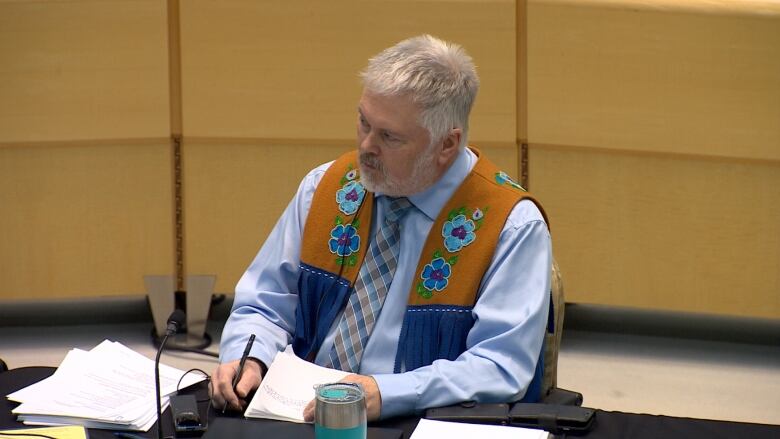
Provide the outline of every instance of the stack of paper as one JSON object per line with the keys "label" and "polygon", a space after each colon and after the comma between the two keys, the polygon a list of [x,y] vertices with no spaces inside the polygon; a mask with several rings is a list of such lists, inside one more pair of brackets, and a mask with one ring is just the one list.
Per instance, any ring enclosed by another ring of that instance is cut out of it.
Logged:
{"label": "stack of paper", "polygon": [[[72,349],[52,376],[7,396],[9,400],[23,403],[11,411],[26,425],[82,425],[89,428],[148,431],[156,421],[156,407],[154,361],[118,343],[106,340],[90,351]],[[160,364],[160,379],[163,410],[168,404],[167,396],[175,392],[180,378],[184,375],[184,371]],[[205,379],[201,374],[188,374],[181,380],[181,389]]]}
{"label": "stack of paper", "polygon": [[245,416],[249,418],[264,418],[302,423],[304,407],[315,397],[315,385],[337,382],[349,374],[343,371],[322,367],[298,358],[293,352],[291,346],[287,346],[286,350],[277,354],[261,384],[245,412]]}

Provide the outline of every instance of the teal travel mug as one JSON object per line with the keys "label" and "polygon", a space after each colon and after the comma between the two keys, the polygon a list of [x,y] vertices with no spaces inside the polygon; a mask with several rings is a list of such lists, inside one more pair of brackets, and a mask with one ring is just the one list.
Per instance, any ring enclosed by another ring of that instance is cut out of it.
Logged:
{"label": "teal travel mug", "polygon": [[320,385],[316,387],[315,420],[315,439],[367,439],[367,427],[366,408],[364,391],[360,385],[355,383],[332,383]]}

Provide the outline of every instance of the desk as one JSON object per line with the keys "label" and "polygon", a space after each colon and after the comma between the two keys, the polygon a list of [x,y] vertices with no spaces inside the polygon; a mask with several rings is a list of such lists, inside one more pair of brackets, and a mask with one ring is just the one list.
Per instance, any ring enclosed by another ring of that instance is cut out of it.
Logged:
{"label": "desk", "polygon": [[[731,422],[616,412],[598,410],[594,427],[590,432],[579,437],[594,439],[620,439],[624,438],[641,439],[673,439],[704,438],[713,439],[750,438],[780,438],[780,425],[769,425]],[[16,404],[6,400],[5,395],[52,375],[55,369],[50,367],[27,367],[0,373],[0,429],[23,427],[10,412]],[[408,438],[418,422],[416,418],[408,417],[388,420],[369,424],[373,427],[401,429],[404,433],[404,439]],[[171,413],[167,410],[163,415],[163,435],[172,435]],[[90,439],[115,439],[111,432],[100,430],[90,430]],[[195,385],[191,392],[198,394],[199,399],[205,398],[207,392],[205,384]],[[151,438],[156,438],[156,428],[142,435]],[[213,410],[209,410],[209,421],[213,420],[216,415]],[[275,421],[253,420],[245,422],[277,423]],[[207,410],[208,404],[200,403],[201,411]]]}

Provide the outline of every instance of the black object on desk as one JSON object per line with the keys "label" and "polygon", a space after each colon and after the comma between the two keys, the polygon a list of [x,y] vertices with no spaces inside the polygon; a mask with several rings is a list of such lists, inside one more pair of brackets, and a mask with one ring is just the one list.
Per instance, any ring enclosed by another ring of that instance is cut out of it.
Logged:
{"label": "black object on desk", "polygon": [[554,434],[575,433],[582,433],[592,430],[596,410],[577,406],[530,403],[515,403],[509,412],[509,423],[513,426],[531,428],[541,428]]}
{"label": "black object on desk", "polygon": [[[780,438],[780,425],[773,425],[697,419],[604,411],[598,410],[596,416],[598,420],[590,431],[578,437],[602,439],[655,439],[659,438],[670,439],[706,438],[710,439],[755,438]],[[11,411],[17,404],[6,400],[6,395],[50,376],[56,369],[49,367],[24,367],[0,373],[0,429],[20,428],[25,426],[17,421]],[[269,425],[263,428],[261,437],[255,429],[252,437],[275,438],[274,434],[280,434],[275,428],[309,428],[313,433],[313,429],[310,425],[289,424],[275,421],[247,420],[238,417],[226,418],[216,415],[214,410],[208,410],[209,402],[205,401],[199,404],[202,417],[207,409],[209,422],[217,424],[224,423],[229,428],[228,424],[251,422],[266,424],[285,424],[277,427]],[[403,438],[408,438],[416,426],[419,419],[407,417],[369,423],[369,436],[384,439],[385,436],[375,436],[371,433],[385,434],[372,427],[381,427],[403,431]],[[112,431],[89,429],[90,439],[116,439]],[[197,392],[199,400],[205,397],[207,390],[206,382],[185,389],[182,393]],[[167,435],[172,435],[170,409],[163,413],[163,432]],[[156,426],[151,431],[137,435],[149,438],[156,437]],[[217,433],[223,427],[217,425],[213,433]],[[208,437],[219,437],[211,435],[211,424]],[[399,436],[387,436],[388,439]]]}
{"label": "black object on desk", "polygon": [[[310,424],[303,424],[262,419],[248,419],[236,417],[224,417],[220,416],[211,421],[208,431],[204,434],[203,439],[242,438],[249,438],[300,439],[314,438],[314,426]],[[399,429],[367,427],[367,439],[402,439],[404,431]]]}

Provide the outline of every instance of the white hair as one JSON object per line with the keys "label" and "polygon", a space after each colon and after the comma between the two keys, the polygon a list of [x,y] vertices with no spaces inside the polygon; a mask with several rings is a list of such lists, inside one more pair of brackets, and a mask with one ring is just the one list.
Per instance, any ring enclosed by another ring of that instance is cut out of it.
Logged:
{"label": "white hair", "polygon": [[460,147],[467,145],[468,123],[469,114],[479,87],[479,80],[471,57],[458,45],[446,42],[429,35],[421,35],[404,40],[371,58],[365,70],[360,74],[365,88],[372,93],[391,96],[409,95],[421,109],[419,122],[428,132],[433,143],[446,137],[452,128],[460,128],[462,132]]}

